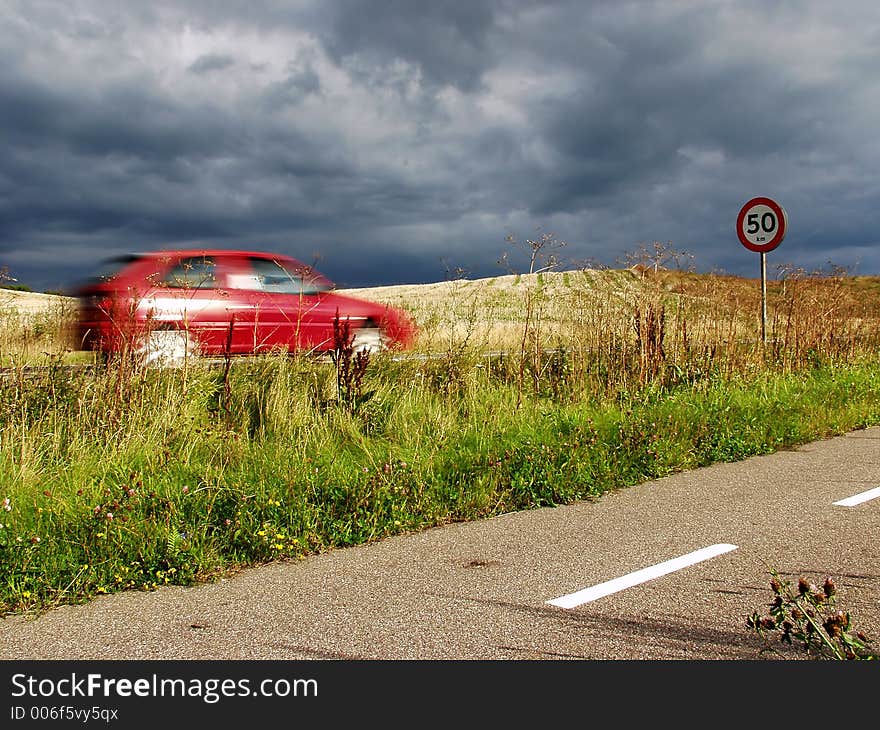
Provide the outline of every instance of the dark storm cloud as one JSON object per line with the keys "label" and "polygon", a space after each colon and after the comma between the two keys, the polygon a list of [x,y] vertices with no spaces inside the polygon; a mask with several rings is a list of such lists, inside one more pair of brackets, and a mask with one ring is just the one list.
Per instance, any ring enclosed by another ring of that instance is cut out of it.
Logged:
{"label": "dark storm cloud", "polygon": [[328,4],[329,25],[323,36],[327,50],[333,57],[357,74],[376,66],[382,67],[397,60],[415,64],[421,72],[423,80],[431,86],[453,85],[466,91],[475,90],[492,57],[488,48],[487,36],[493,26],[493,9],[500,3],[475,0],[460,3],[455,0],[440,0],[428,3],[414,3],[407,0],[352,0],[348,2]]}
{"label": "dark storm cloud", "polygon": [[9,4],[0,8],[0,260],[32,285],[58,288],[109,252],[196,244],[268,248],[308,259],[317,253],[327,273],[350,285],[439,280],[459,266],[474,276],[495,274],[508,232],[522,239],[541,229],[566,240],[572,261],[598,260],[612,265],[643,242],[663,241],[693,252],[698,266],[754,275],[755,257],[737,242],[733,224],[740,205],[753,195],[775,196],[789,210],[790,234],[772,259],[816,268],[830,260],[880,272],[876,121],[880,99],[874,71],[880,66],[880,11],[866,1],[829,9],[822,3],[613,2],[485,0],[423,4],[393,0],[279,3],[262,0],[195,0],[122,5],[104,0]]}
{"label": "dark storm cloud", "polygon": [[271,84],[262,95],[262,101],[268,110],[275,111],[281,107],[295,105],[304,101],[307,95],[320,93],[321,89],[320,77],[311,67],[303,69],[292,68],[287,76],[282,80]]}
{"label": "dark storm cloud", "polygon": [[221,54],[207,54],[200,57],[188,67],[190,71],[197,74],[209,73],[226,69],[235,64],[235,60],[232,56]]}

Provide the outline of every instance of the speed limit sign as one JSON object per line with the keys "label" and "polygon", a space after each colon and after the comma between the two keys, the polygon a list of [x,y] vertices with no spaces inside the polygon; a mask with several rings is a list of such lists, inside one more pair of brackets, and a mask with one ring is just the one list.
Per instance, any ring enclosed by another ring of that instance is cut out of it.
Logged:
{"label": "speed limit sign", "polygon": [[750,200],[742,207],[737,218],[737,233],[740,241],[748,249],[755,252],[766,253],[776,248],[784,238],[787,227],[787,215],[782,207],[772,199],[765,197],[757,197]]}

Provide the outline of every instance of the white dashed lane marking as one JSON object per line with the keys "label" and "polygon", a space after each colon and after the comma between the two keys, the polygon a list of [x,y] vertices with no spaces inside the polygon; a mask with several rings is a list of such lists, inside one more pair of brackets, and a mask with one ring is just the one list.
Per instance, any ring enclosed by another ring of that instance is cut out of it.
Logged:
{"label": "white dashed lane marking", "polygon": [[876,498],[880,497],[880,487],[878,487],[833,503],[834,505],[851,507]]}
{"label": "white dashed lane marking", "polygon": [[567,609],[573,608],[611,594],[637,585],[731,551],[737,549],[737,545],[727,544],[716,544],[690,553],[634,572],[626,575],[546,602],[551,605]]}

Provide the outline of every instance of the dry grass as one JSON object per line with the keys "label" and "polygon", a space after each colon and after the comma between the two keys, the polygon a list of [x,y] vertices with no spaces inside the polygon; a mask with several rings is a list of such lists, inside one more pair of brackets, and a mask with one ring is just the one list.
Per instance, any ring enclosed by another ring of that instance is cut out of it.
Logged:
{"label": "dry grass", "polygon": [[[455,280],[435,284],[394,286],[348,290],[353,294],[410,310],[422,329],[421,346],[429,350],[445,349],[455,342],[477,347],[524,350],[538,346],[621,352],[636,357],[690,358],[698,354],[708,360],[725,360],[735,370],[760,352],[761,313],[760,281],[721,274],[701,274],[672,270],[636,268],[624,270],[580,270],[527,275],[510,275],[478,280]],[[880,277],[851,277],[842,272],[814,273],[787,270],[780,279],[769,282],[767,336],[771,354],[800,361],[810,351],[841,355],[857,347],[873,347],[880,339]]]}
{"label": "dry grass", "polygon": [[[430,284],[402,285],[342,290],[342,293],[396,306],[410,312],[420,328],[419,350],[444,353],[455,350],[536,352],[542,349],[557,348],[592,353],[615,353],[615,358],[643,360],[649,370],[649,360],[679,361],[699,358],[726,362],[732,370],[755,358],[760,348],[760,281],[727,275],[634,267],[621,270],[590,269],[506,275],[482,279],[458,279]],[[811,352],[846,354],[854,348],[873,347],[880,339],[880,277],[851,277],[842,272],[812,274],[791,269],[768,285],[768,339],[771,353],[778,359],[802,360]],[[68,334],[76,303],[70,298],[0,289],[0,317],[5,325],[0,340],[0,356],[58,353],[72,347]]]}
{"label": "dry grass", "polygon": [[0,366],[19,364],[47,357],[62,357],[75,348],[71,324],[75,322],[76,304],[74,299],[55,295],[0,289]]}
{"label": "dry grass", "polygon": [[31,315],[45,313],[64,306],[74,304],[70,298],[56,295],[33,292],[25,292],[14,290],[0,289],[0,310],[13,310],[20,315]]}

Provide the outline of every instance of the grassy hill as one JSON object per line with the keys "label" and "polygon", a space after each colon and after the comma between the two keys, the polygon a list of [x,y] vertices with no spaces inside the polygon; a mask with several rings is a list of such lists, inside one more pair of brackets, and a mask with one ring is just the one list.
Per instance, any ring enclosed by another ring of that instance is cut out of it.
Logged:
{"label": "grassy hill", "polygon": [[[588,269],[443,281],[431,284],[401,285],[342,290],[349,294],[401,307],[411,313],[420,328],[419,349],[434,352],[466,348],[474,351],[529,350],[564,347],[579,350],[662,349],[666,357],[698,347],[712,354],[760,341],[761,308],[759,280],[732,276],[635,267],[612,270]],[[813,348],[839,347],[845,342],[877,340],[880,328],[880,277],[790,272],[782,279],[769,281],[767,335],[771,343],[785,343],[801,353]],[[75,347],[68,330],[75,315],[75,299],[47,294],[0,290],[0,318],[4,325],[0,341],[0,356],[38,357],[41,353],[56,354]]]}

